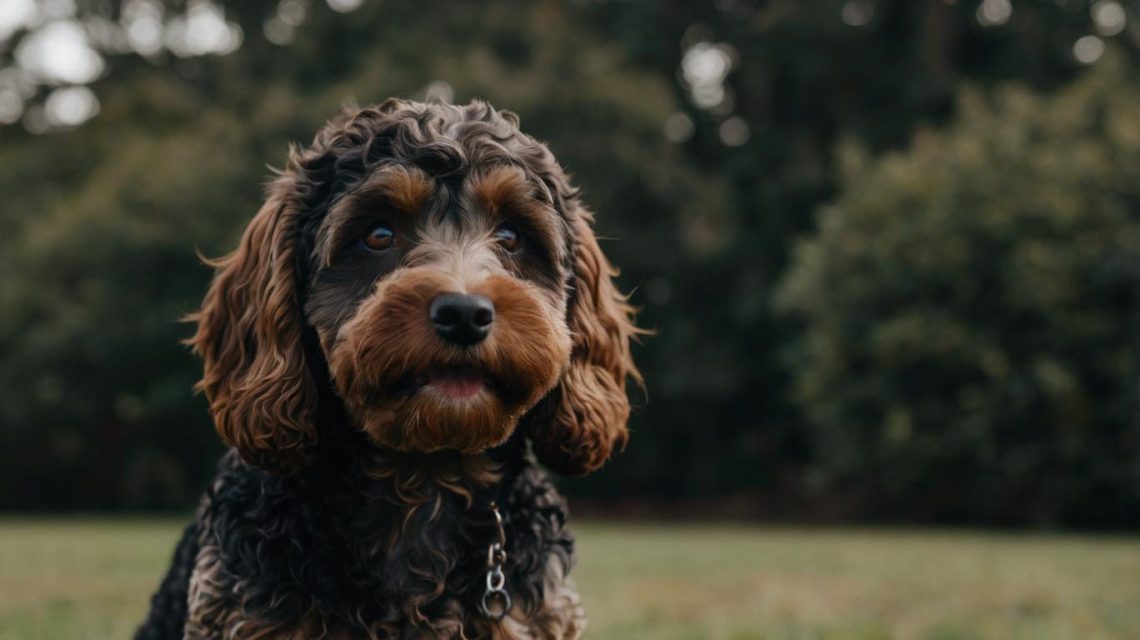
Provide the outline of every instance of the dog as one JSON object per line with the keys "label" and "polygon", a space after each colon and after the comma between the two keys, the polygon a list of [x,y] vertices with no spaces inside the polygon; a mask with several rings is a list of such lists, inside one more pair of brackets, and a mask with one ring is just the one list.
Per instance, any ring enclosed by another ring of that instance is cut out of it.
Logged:
{"label": "dog", "polygon": [[559,639],[580,637],[587,620],[571,577],[575,551],[564,503],[540,464],[561,475],[593,472],[628,441],[626,381],[642,382],[629,350],[638,333],[633,311],[592,231],[593,216],[548,148],[520,130],[518,116],[478,101],[463,106],[392,99],[377,106],[347,111],[323,127],[308,147],[293,147],[233,254],[208,263],[216,269],[188,343],[205,363],[200,383],[218,433],[230,447],[183,538],[137,638],[156,638],[438,638]]}

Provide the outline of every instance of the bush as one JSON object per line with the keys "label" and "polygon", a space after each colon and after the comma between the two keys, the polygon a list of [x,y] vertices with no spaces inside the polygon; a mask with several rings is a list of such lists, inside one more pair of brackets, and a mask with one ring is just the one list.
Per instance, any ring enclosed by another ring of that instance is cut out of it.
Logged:
{"label": "bush", "polygon": [[1119,65],[1106,61],[1097,71],[1049,99],[1015,88],[989,97],[965,91],[956,123],[943,131],[919,133],[909,150],[872,161],[851,145],[843,149],[843,194],[820,214],[817,234],[800,245],[777,294],[780,307],[802,321],[801,339],[789,352],[797,399],[805,413],[815,454],[814,489],[845,496],[850,508],[918,520],[1115,525],[1140,522],[1140,422],[1136,418],[1140,356],[1140,92]]}

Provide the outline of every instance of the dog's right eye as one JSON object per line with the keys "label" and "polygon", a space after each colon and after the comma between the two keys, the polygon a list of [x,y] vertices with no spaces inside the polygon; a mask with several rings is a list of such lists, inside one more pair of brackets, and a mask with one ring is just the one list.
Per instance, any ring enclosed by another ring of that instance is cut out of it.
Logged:
{"label": "dog's right eye", "polygon": [[387,224],[379,224],[368,231],[362,239],[363,244],[369,249],[375,251],[382,251],[391,247],[394,243],[395,237],[395,233],[391,226]]}

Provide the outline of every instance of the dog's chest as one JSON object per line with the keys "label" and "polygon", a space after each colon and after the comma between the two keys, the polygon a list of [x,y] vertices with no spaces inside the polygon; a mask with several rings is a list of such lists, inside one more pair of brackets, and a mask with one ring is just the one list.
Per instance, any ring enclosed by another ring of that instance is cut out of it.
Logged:
{"label": "dog's chest", "polygon": [[578,596],[567,576],[572,562],[573,540],[565,529],[564,503],[538,468],[527,467],[504,482],[501,493],[507,539],[506,586],[515,605],[503,621],[491,621],[476,609],[486,585],[488,546],[498,539],[494,520],[471,496],[431,483],[398,491],[383,483],[351,491],[337,486],[338,499],[313,501],[312,494],[276,479],[242,473],[222,477],[199,514],[199,548],[191,581],[187,638],[400,638],[405,637],[574,638],[585,624]]}
{"label": "dog's chest", "polygon": [[[537,582],[541,584],[537,600],[534,593],[518,593],[514,606],[502,620],[491,620],[478,611],[462,593],[422,594],[412,598],[397,598],[386,606],[368,607],[363,593],[346,593],[343,601],[321,605],[314,593],[306,598],[284,591],[275,592],[267,599],[257,599],[261,606],[242,596],[242,591],[253,586],[247,577],[234,576],[226,567],[216,547],[203,546],[191,580],[186,639],[224,638],[243,639],[262,638],[351,640],[381,638],[483,638],[529,640],[557,640],[579,638],[586,625],[586,619],[577,590],[567,575],[564,560],[556,554],[545,555]],[[371,593],[373,600],[381,594]]]}

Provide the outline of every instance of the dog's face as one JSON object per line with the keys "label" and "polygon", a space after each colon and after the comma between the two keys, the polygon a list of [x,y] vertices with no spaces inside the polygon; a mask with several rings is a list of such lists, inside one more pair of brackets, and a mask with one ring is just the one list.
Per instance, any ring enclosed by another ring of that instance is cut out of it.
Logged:
{"label": "dog's face", "polygon": [[513,431],[522,415],[551,390],[570,363],[571,339],[566,317],[568,231],[541,183],[529,178],[520,167],[500,165],[442,178],[414,166],[383,165],[332,207],[317,231],[316,257],[305,307],[306,316],[318,334],[337,390],[354,420],[375,442],[401,450],[431,451],[452,448],[472,453],[500,443]]}
{"label": "dog's face", "polygon": [[319,398],[337,397],[354,428],[378,445],[402,451],[458,450],[472,454],[503,442],[522,423],[542,460],[562,473],[583,473],[599,466],[626,437],[626,377],[638,375],[629,356],[629,341],[635,331],[629,306],[611,283],[612,271],[592,235],[590,216],[547,148],[519,131],[516,117],[478,102],[462,107],[390,101],[378,107],[356,111],[324,127],[310,147],[292,152],[288,167],[272,185],[267,202],[248,227],[238,250],[214,264],[219,269],[198,315],[198,331],[191,342],[205,360],[204,388],[220,435],[251,462],[275,472],[290,473],[305,467],[317,445]]}

